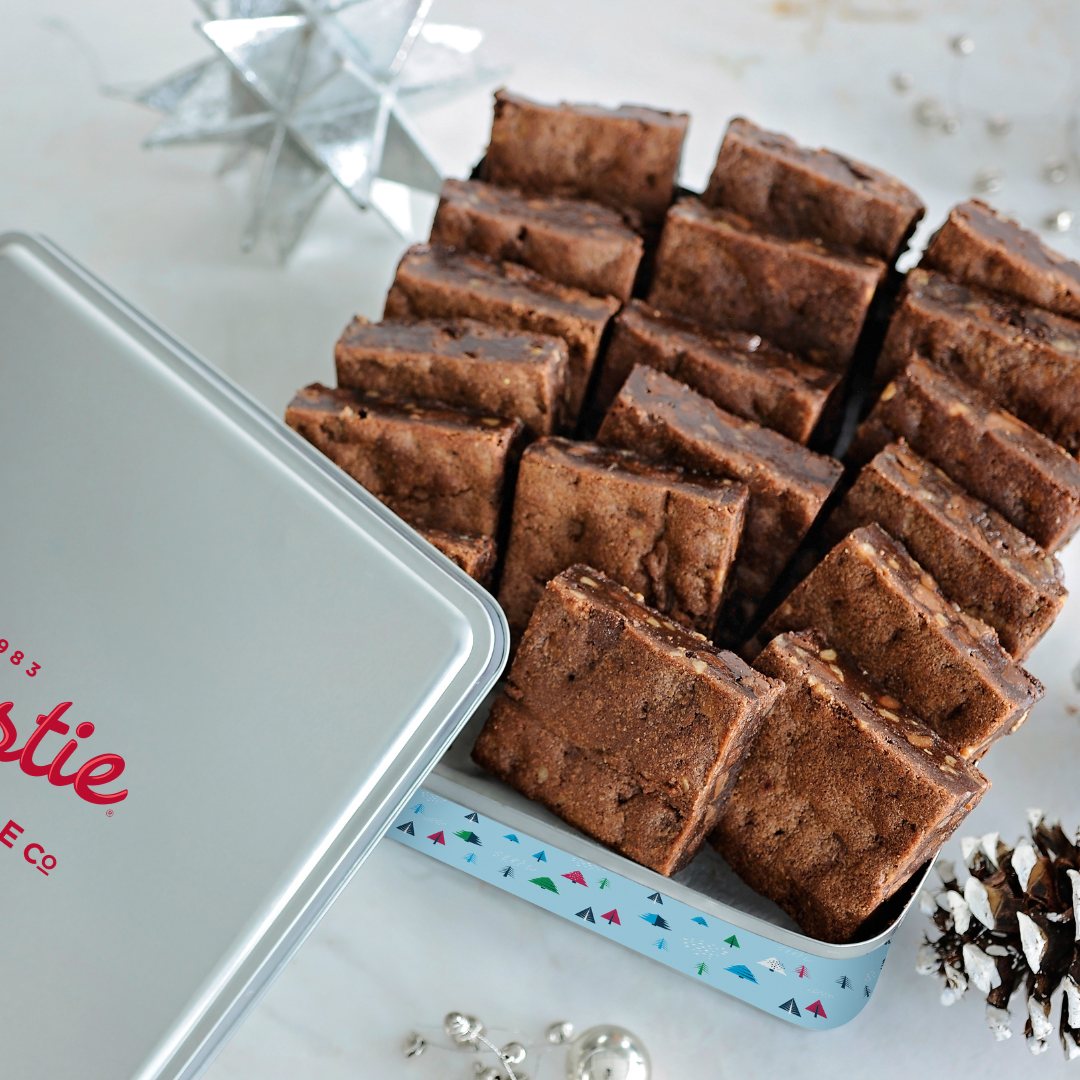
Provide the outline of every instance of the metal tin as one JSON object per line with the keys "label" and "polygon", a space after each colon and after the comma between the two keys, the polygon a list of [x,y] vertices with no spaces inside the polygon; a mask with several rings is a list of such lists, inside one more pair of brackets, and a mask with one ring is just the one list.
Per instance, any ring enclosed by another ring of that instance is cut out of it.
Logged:
{"label": "metal tin", "polygon": [[893,936],[931,868],[928,863],[890,903],[876,931],[851,944],[835,945],[806,936],[783,911],[748,888],[708,845],[685,870],[668,879],[605,848],[476,766],[468,756],[486,717],[489,702],[479,710],[386,835],[782,1019],[814,1031],[845,1025],[861,1011],[874,991]]}
{"label": "metal tin", "polygon": [[8,1037],[0,1046],[0,1075],[25,1080],[188,1080],[199,1075],[374,845],[497,678],[508,651],[505,621],[494,600],[367,493],[224,378],[44,240],[9,233],[0,240],[0,546],[5,581],[0,640],[0,722],[0,1011]]}

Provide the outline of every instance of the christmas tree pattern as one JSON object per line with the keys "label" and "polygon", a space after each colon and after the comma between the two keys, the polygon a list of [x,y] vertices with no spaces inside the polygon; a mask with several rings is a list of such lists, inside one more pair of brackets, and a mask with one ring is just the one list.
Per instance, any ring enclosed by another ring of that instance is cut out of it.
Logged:
{"label": "christmas tree pattern", "polygon": [[726,939],[724,939],[724,943],[730,945],[734,948],[740,948],[740,946],[736,936],[734,934]]}
{"label": "christmas tree pattern", "polygon": [[668,946],[667,942],[665,938],[661,937],[652,943],[659,951],[663,951],[668,950]]}
{"label": "christmas tree pattern", "polygon": [[726,968],[727,971],[734,974],[741,979],[747,980],[754,983],[758,983],[756,977],[752,971],[744,965],[737,965]]}
{"label": "christmas tree pattern", "polygon": [[795,1016],[802,1016],[793,997],[780,1005],[779,1009],[786,1011]]}
{"label": "christmas tree pattern", "polygon": [[602,878],[598,884],[598,888],[601,890],[610,887],[610,880],[606,878]]}
{"label": "christmas tree pattern", "polygon": [[471,812],[467,814],[466,813],[465,818],[479,824],[479,818],[476,812]]}
{"label": "christmas tree pattern", "polygon": [[424,813],[424,804],[421,802],[414,807],[412,811],[413,814],[419,814]]}
{"label": "christmas tree pattern", "polygon": [[530,883],[536,884],[543,889],[558,894],[558,889],[553,881],[548,877],[540,877],[535,879],[530,879]]}
{"label": "christmas tree pattern", "polygon": [[482,843],[478,835],[468,830],[460,830],[453,834],[464,841],[478,846],[482,846]]}
{"label": "christmas tree pattern", "polygon": [[696,973],[701,976],[708,974],[709,970],[706,963],[702,962],[697,965],[696,969]]}
{"label": "christmas tree pattern", "polygon": [[825,1019],[827,1016],[820,1000],[819,1000],[806,1007],[806,1011],[813,1014],[820,1019]]}
{"label": "christmas tree pattern", "polygon": [[843,989],[853,989],[853,984],[850,978],[845,975],[843,975],[834,981]]}
{"label": "christmas tree pattern", "polygon": [[809,973],[807,968],[803,965],[799,965],[795,970],[795,972],[800,979],[809,977]]}
{"label": "christmas tree pattern", "polygon": [[700,916],[695,916],[691,921],[700,925],[706,928],[708,925],[705,919]]}
{"label": "christmas tree pattern", "polygon": [[561,875],[565,878],[576,884],[587,887],[587,883],[580,871],[575,870]]}
{"label": "christmas tree pattern", "polygon": [[667,930],[671,929],[670,924],[661,916],[657,914],[646,913],[641,915],[640,918],[650,923],[660,929]]}
{"label": "christmas tree pattern", "polygon": [[445,845],[444,833],[441,831],[430,835],[426,838],[433,841],[434,844],[438,844]]}
{"label": "christmas tree pattern", "polygon": [[542,850],[532,856],[536,861],[541,862],[545,862],[547,861],[545,852]]}
{"label": "christmas tree pattern", "polygon": [[663,899],[659,892],[655,892],[648,895],[647,899],[661,905],[663,904]]}
{"label": "christmas tree pattern", "polygon": [[786,971],[782,963],[777,958],[771,958],[758,962],[758,965],[765,967],[775,973],[786,976]]}
{"label": "christmas tree pattern", "polygon": [[610,926],[613,923],[617,925],[622,925],[616,909],[613,909],[607,913],[605,913],[600,917],[607,921]]}
{"label": "christmas tree pattern", "polygon": [[864,997],[868,999],[871,997],[872,991],[871,987],[867,984],[864,988]]}
{"label": "christmas tree pattern", "polygon": [[515,843],[521,843],[516,835],[511,833],[512,834],[507,834],[503,837]]}
{"label": "christmas tree pattern", "polygon": [[584,922],[595,923],[595,919],[593,915],[591,907],[587,907],[587,908],[576,913],[575,917],[582,919]]}
{"label": "christmas tree pattern", "polygon": [[514,877],[514,870],[511,865],[507,865],[499,871],[500,875],[506,878],[510,878]]}
{"label": "christmas tree pattern", "polygon": [[464,857],[464,861],[468,863],[473,863],[477,861],[477,857],[475,853],[470,853]]}
{"label": "christmas tree pattern", "polygon": [[415,832],[412,821],[408,821],[403,824],[396,827],[397,829],[407,835],[414,836]]}

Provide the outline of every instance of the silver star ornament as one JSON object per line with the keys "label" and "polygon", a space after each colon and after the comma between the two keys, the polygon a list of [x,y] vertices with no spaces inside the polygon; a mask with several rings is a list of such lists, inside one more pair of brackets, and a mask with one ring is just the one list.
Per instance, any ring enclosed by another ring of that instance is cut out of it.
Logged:
{"label": "silver star ornament", "polygon": [[402,105],[418,108],[445,100],[504,73],[481,65],[475,54],[483,35],[478,29],[427,23],[432,0],[196,0],[203,16],[195,24],[218,53],[128,97],[167,115],[145,140],[147,148],[220,142],[228,147],[220,171],[230,171],[255,153],[262,157],[254,188],[252,213],[243,231],[242,248],[250,251],[264,233],[273,237],[280,258],[287,258],[323,197],[336,182],[360,209],[375,209],[401,236],[413,233],[408,188],[438,193],[442,178]]}

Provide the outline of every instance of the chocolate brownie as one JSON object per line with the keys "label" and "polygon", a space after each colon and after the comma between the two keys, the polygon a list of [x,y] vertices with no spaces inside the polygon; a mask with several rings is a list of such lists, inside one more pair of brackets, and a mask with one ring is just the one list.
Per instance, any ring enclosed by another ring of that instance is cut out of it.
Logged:
{"label": "chocolate brownie", "polygon": [[414,526],[475,535],[494,535],[498,527],[505,479],[524,432],[519,420],[474,415],[413,403],[375,401],[350,390],[327,388],[317,383],[299,391],[286,410],[286,422],[380,500]]}
{"label": "chocolate brownie", "polygon": [[872,411],[857,431],[847,458],[862,465],[895,439],[902,436],[913,450],[937,465],[972,495],[984,501],[1050,553],[1059,550],[1080,527],[1080,464],[1058,445],[994,404],[983,395],[915,356],[900,375],[886,386]]}
{"label": "chocolate brownie", "polygon": [[1037,236],[981,201],[972,200],[954,207],[946,221],[931,239],[919,265],[941,271],[954,280],[1000,293],[1073,319],[1080,319],[1080,265],[1043,245]]}
{"label": "chocolate brownie", "polygon": [[820,629],[834,647],[845,650],[870,674],[957,748],[961,757],[978,758],[998,738],[1020,727],[1044,692],[1043,687],[1002,649],[993,630],[977,619],[963,613],[945,598],[933,577],[911,558],[906,549],[874,523],[856,530],[839,543],[767,620],[760,634],[763,641],[788,630]]}
{"label": "chocolate brownie", "polygon": [[456,409],[520,419],[533,437],[552,433],[558,428],[563,403],[568,363],[568,349],[563,339],[544,334],[499,329],[471,319],[454,319],[372,323],[356,317],[334,348],[338,385],[383,398],[439,401]]}
{"label": "chocolate brownie", "polygon": [[712,330],[683,318],[668,315],[636,299],[618,314],[603,362],[596,395],[599,407],[607,409],[635,364],[644,364],[678,379],[729,412],[771,428],[799,443],[807,443],[841,377],[806,363],[749,332]]}
{"label": "chocolate brownie", "polygon": [[717,479],[651,463],[631,451],[605,449],[593,444],[548,437],[532,445],[523,455],[516,484],[512,524],[498,598],[513,631],[522,632],[548,580],[574,563],[589,563],[631,589],[639,599],[681,623],[709,635],[715,623],[728,574],[742,533],[748,496],[746,485],[726,479]]}
{"label": "chocolate brownie", "polygon": [[826,149],[805,149],[785,135],[767,131],[742,118],[734,118],[728,126],[709,185],[702,199],[708,205],[734,210],[768,232],[817,239],[893,262],[923,216],[926,208],[914,192],[887,174]]}
{"label": "chocolate brownie", "polygon": [[639,365],[634,368],[604,420],[597,439],[601,444],[632,449],[653,460],[679,465],[703,473],[743,481],[750,491],[746,522],[734,569],[734,595],[725,616],[739,621],[749,620],[809,529],[842,473],[841,463],[813,452],[773,431],[727,413],[685,385],[652,368]]}
{"label": "chocolate brownie", "polygon": [[617,209],[634,208],[646,225],[661,221],[673,198],[689,116],[626,104],[615,109],[579,104],[544,105],[504,90],[496,91],[491,139],[483,165],[483,179],[500,186],[516,188],[526,193],[591,199]]}
{"label": "chocolate brownie", "polygon": [[550,196],[528,196],[479,181],[461,181],[445,180],[429,240],[435,244],[475,252],[496,259],[521,263],[553,281],[581,289],[598,296],[614,296],[623,301],[629,299],[643,251],[642,238],[629,228],[620,213],[596,202]]}
{"label": "chocolate brownie", "polygon": [[844,372],[850,362],[876,288],[885,275],[885,263],[873,257],[853,254],[817,241],[785,239],[756,229],[749,220],[728,210],[709,208],[696,198],[682,198],[668,211],[648,299],[652,306],[723,329],[746,330],[764,336],[776,346],[790,350],[831,371]]}
{"label": "chocolate brownie", "polygon": [[782,689],[782,683],[760,674],[731,653],[723,652],[633,598],[629,591],[590,567],[577,565],[550,581],[535,609],[514,660],[503,696],[497,699],[472,752],[477,763],[595,839],[664,875],[675,873],[694,856],[714,823],[757,729]]}
{"label": "chocolate brownie", "polygon": [[915,352],[983,392],[1021,419],[1076,454],[1080,451],[1080,323],[954,282],[935,272],[917,268],[908,274],[878,362],[877,381],[884,384]]}
{"label": "chocolate brownie", "polygon": [[851,940],[873,912],[935,854],[991,786],[984,776],[839,650],[818,631],[778,635],[754,662],[758,670],[785,683],[785,690],[764,724],[741,770],[730,798],[710,841],[746,883],[784,908],[810,936],[837,944]]}
{"label": "chocolate brownie", "polygon": [[832,544],[856,528],[875,522],[906,547],[913,557],[935,578],[945,595],[967,613],[994,627],[1004,648],[1019,660],[1025,659],[1062,610],[1066,597],[1062,568],[1056,560],[987,505],[974,498],[939,469],[915,453],[902,441],[888,445],[864,469],[826,525],[826,539]]}
{"label": "chocolate brownie", "polygon": [[620,307],[613,297],[597,298],[581,290],[553,283],[526,268],[510,262],[497,263],[477,255],[456,252],[435,246],[421,245],[410,248],[401,260],[385,306],[385,318],[425,318],[470,317],[503,328],[563,337],[569,349],[566,423],[572,426],[578,416],[607,322]]}
{"label": "chocolate brownie", "polygon": [[490,536],[474,536],[433,529],[419,529],[420,534],[430,543],[466,573],[485,587],[489,588],[497,557],[497,547],[494,538]]}

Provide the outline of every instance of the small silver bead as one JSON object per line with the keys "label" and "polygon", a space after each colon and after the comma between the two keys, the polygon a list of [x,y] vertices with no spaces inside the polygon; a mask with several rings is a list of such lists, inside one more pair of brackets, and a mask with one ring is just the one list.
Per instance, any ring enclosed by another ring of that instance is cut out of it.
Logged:
{"label": "small silver bead", "polygon": [[424,1052],[427,1046],[426,1039],[417,1032],[411,1032],[405,1038],[402,1049],[403,1053],[406,1058],[415,1058],[421,1056]]}
{"label": "small silver bead", "polygon": [[918,100],[914,107],[914,115],[916,120],[920,125],[928,127],[936,127],[941,123],[944,116],[944,111],[940,101],[932,96]]}
{"label": "small silver bead", "polygon": [[483,1032],[484,1026],[478,1019],[458,1012],[451,1012],[444,1019],[444,1031],[458,1046],[475,1046],[477,1036]]}
{"label": "small silver bead", "polygon": [[1061,233],[1069,232],[1074,222],[1075,218],[1074,212],[1067,208],[1063,208],[1049,215],[1045,219],[1044,224],[1047,229]]}
{"label": "small silver bead", "polygon": [[474,1067],[476,1080],[503,1080],[503,1078],[496,1068],[484,1065],[482,1062],[476,1062]]}
{"label": "small silver bead", "polygon": [[976,173],[973,183],[975,190],[980,193],[995,194],[1001,191],[1003,184],[1003,174],[999,169],[987,167]]}
{"label": "small silver bead", "polygon": [[1066,161],[1061,159],[1051,159],[1044,162],[1041,173],[1042,178],[1046,183],[1058,184],[1062,183],[1067,179],[1068,173],[1068,166]]}
{"label": "small silver bead", "polygon": [[574,1032],[574,1027],[572,1023],[565,1021],[551,1024],[547,1029],[546,1034],[546,1038],[549,1043],[556,1045],[566,1043],[572,1040]]}
{"label": "small silver bead", "polygon": [[960,56],[966,56],[972,54],[975,48],[975,44],[973,40],[970,36],[961,34],[955,37],[950,40],[950,47],[954,53]]}
{"label": "small silver bead", "polygon": [[989,134],[993,136],[1000,137],[1008,134],[1012,127],[1012,120],[1007,116],[1000,113],[996,113],[988,116],[986,120],[986,126]]}
{"label": "small silver bead", "polygon": [[500,1051],[502,1058],[511,1065],[517,1065],[524,1061],[527,1055],[527,1051],[524,1045],[516,1041],[512,1041],[503,1046]]}
{"label": "small silver bead", "polygon": [[961,124],[960,118],[954,114],[946,114],[941,121],[941,129],[946,134],[954,134],[960,130]]}
{"label": "small silver bead", "polygon": [[905,93],[911,90],[914,85],[914,78],[910,73],[904,72],[897,72],[892,75],[890,82],[894,90],[899,93]]}

